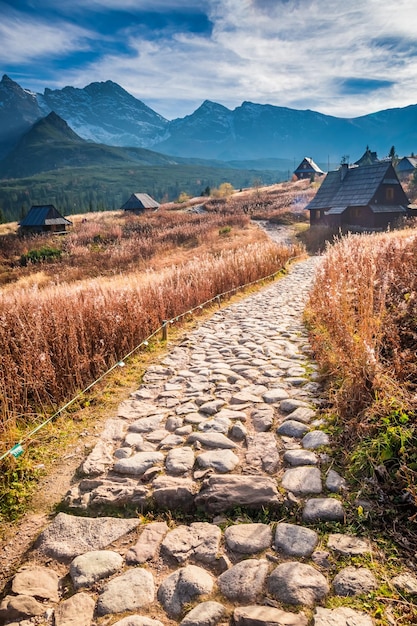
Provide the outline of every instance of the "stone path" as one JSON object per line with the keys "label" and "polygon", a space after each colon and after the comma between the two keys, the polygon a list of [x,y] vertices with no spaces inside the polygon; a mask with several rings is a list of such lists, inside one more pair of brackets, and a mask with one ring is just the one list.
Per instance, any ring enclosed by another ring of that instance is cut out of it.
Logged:
{"label": "stone path", "polygon": [[[288,276],[266,288],[216,313],[169,353],[161,363],[148,368],[140,388],[119,407],[118,413],[109,419],[98,443],[84,462],[65,501],[68,513],[59,513],[39,537],[22,566],[11,581],[0,609],[0,618],[4,623],[47,624],[58,626],[115,624],[122,626],[198,625],[277,626],[369,626],[375,622],[369,614],[350,607],[347,599],[372,592],[381,585],[370,568],[357,565],[357,558],[376,559],[375,548],[366,540],[343,533],[347,499],[344,479],[332,469],[331,445],[320,415],[320,389],[302,321],[302,312],[318,259],[312,258],[295,265]],[[417,593],[417,578],[405,573],[389,582],[395,587]],[[339,608],[325,608],[327,600],[338,597],[345,600]]]}

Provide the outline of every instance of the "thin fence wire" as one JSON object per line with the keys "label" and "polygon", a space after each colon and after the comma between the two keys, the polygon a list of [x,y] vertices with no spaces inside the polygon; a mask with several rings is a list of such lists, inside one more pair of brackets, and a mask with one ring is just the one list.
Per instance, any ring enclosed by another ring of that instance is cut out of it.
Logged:
{"label": "thin fence wire", "polygon": [[121,359],[116,362],[116,363],[60,408],[52,415],[28,433],[8,450],[0,456],[0,462],[10,455],[16,458],[24,452],[23,445],[35,434],[73,404],[92,388],[118,367],[124,366],[126,360],[141,348],[148,345],[150,340],[159,333],[163,333],[163,339],[167,339],[167,329],[168,325],[177,322],[186,316],[192,315],[195,311],[203,309],[216,301],[220,305],[221,299],[249,287],[262,282],[275,279],[277,275],[283,271],[291,261],[293,261],[302,256],[300,255],[288,259],[284,265],[273,273],[266,276],[225,291],[178,315],[169,320],[163,320],[162,324],[151,334],[143,340]]}

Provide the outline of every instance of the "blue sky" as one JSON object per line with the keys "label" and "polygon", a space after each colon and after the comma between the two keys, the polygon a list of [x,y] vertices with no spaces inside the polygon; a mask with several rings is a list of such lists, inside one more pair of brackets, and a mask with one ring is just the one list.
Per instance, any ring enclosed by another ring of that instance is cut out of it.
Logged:
{"label": "blue sky", "polygon": [[169,119],[190,114],[207,98],[233,109],[245,100],[301,109],[313,109],[327,114],[349,117],[417,103],[417,0],[244,0],[0,0],[0,74],[7,74],[23,87],[39,92],[69,85],[81,88],[92,82],[112,80]]}

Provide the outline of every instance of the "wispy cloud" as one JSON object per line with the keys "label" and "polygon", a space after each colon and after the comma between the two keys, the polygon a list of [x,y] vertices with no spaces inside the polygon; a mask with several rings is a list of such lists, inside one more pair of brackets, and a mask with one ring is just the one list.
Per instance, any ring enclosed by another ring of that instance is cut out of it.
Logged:
{"label": "wispy cloud", "polygon": [[[40,11],[26,18],[23,13],[7,14],[0,25],[0,63],[13,68],[19,63],[30,66],[31,59],[51,57],[51,65],[46,64],[50,87],[71,84],[81,87],[93,81],[112,79],[167,117],[181,116],[192,111],[205,99],[211,99],[233,108],[244,100],[300,108],[309,108],[336,115],[353,116],[392,106],[403,106],[417,101],[417,3],[413,0],[348,0],[334,0],[330,3],[314,0],[190,0],[185,6],[182,0],[74,0],[70,3],[54,3],[50,0],[37,0],[36,5],[46,7],[51,12],[44,21]],[[83,62],[68,67],[70,57],[84,52]]]}

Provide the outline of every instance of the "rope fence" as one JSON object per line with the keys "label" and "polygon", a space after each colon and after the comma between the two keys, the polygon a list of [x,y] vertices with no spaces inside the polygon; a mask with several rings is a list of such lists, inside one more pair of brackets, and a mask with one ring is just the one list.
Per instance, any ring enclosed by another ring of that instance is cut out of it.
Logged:
{"label": "rope fence", "polygon": [[169,325],[179,321],[184,317],[192,315],[195,311],[202,310],[213,303],[217,303],[220,309],[222,298],[226,298],[237,292],[262,282],[269,280],[274,280],[278,274],[285,270],[289,263],[303,256],[299,255],[288,259],[282,267],[271,274],[220,293],[198,305],[168,320],[163,320],[161,325],[151,334],[143,340],[121,359],[74,397],[61,407],[51,416],[28,433],[21,440],[0,456],[0,462],[10,455],[17,458],[23,454],[24,450],[23,445],[35,435],[40,430],[73,404],[108,375],[117,368],[125,366],[125,361],[140,349],[149,345],[149,341],[155,337],[158,333],[162,333],[161,341],[167,341],[168,337],[168,329]]}

